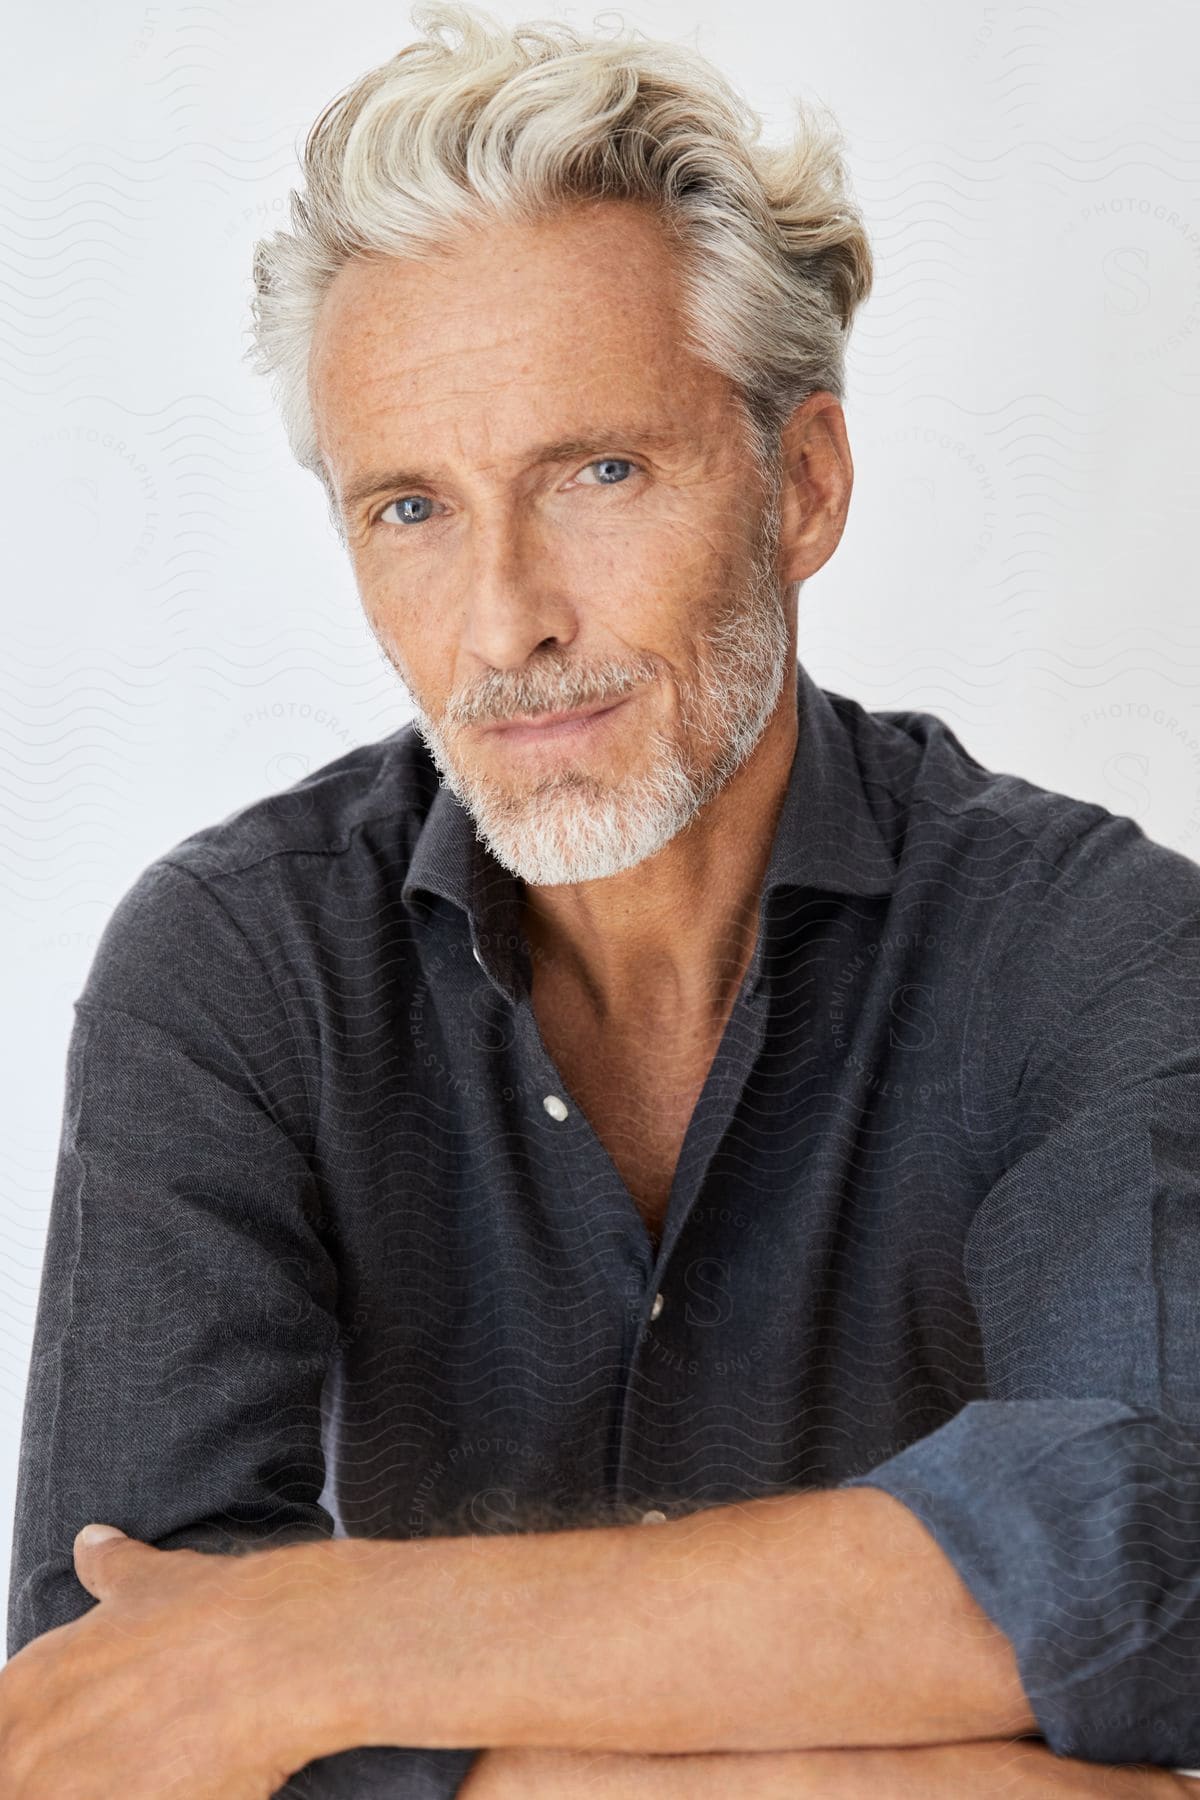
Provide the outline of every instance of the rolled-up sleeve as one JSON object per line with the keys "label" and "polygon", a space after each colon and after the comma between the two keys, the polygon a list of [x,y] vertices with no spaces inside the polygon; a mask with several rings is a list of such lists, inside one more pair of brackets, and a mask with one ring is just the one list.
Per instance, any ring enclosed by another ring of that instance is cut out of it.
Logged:
{"label": "rolled-up sleeve", "polygon": [[881,1487],[919,1515],[985,1612],[1011,1641],[1027,1697],[1044,1739],[1056,1752],[1099,1762],[1150,1762],[1190,1773],[1200,1767],[1200,867],[1144,838],[1132,821],[1107,816],[1065,859],[1034,905],[1018,915],[1005,958],[995,967],[991,1028],[979,1048],[971,1115],[982,1155],[1000,1143],[1010,1156],[974,1213],[962,1261],[983,1347],[988,1394],[874,1469],[840,1485]]}
{"label": "rolled-up sleeve", "polygon": [[[68,1050],[62,1127],[36,1315],[19,1458],[7,1624],[9,1654],[98,1604],[74,1575],[73,1538],[85,1521],[103,1520],[159,1547],[233,1553],[331,1536],[335,1522],[323,1503],[322,1389],[338,1334],[338,1279],[306,1139],[306,1071],[294,1015],[240,926],[197,876],[161,862],[146,871],[115,909],[80,999]],[[308,1797],[383,1795],[444,1800],[457,1793],[476,1752],[367,1747],[306,1765],[280,1793]]]}

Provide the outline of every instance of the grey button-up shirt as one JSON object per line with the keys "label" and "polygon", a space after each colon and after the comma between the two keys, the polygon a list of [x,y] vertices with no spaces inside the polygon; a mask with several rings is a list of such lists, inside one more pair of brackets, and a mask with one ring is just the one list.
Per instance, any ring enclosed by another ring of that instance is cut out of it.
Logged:
{"label": "grey button-up shirt", "polygon": [[[685,1138],[657,1250],[621,1177],[546,1049],[531,1004],[531,952],[518,927],[519,886],[486,850],[409,725],[187,839],[146,868],[114,910],[77,1003],[21,1450],[8,1627],[9,1652],[95,1604],[73,1575],[72,1538],[93,1517],[163,1546],[224,1550],[338,1533],[398,1538],[610,1517],[624,1522],[793,1489],[871,1483],[913,1508],[1013,1646],[1042,1733],[1055,1750],[1102,1761],[1200,1762],[1200,867],[1104,809],[980,766],[941,720],[920,711],[869,712],[796,668],[800,739],[761,897],[757,945]],[[453,1796],[475,1752],[369,1747],[306,1766],[287,1794]]]}

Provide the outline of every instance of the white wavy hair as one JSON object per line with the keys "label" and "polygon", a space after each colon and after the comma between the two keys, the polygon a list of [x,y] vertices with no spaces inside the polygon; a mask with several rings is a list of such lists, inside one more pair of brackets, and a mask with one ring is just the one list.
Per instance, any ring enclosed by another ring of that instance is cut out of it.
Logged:
{"label": "white wavy hair", "polygon": [[743,405],[753,454],[762,472],[778,475],[779,429],[802,399],[822,389],[843,400],[845,347],[855,312],[870,292],[874,265],[862,217],[852,198],[840,132],[828,114],[796,101],[797,134],[780,147],[761,143],[762,121],[699,52],[624,28],[607,37],[584,37],[562,21],[538,20],[510,26],[462,0],[428,0],[409,15],[423,37],[354,82],[328,104],[310,129],[303,154],[304,190],[290,194],[291,227],[257,241],[253,260],[252,341],[245,358],[271,382],[292,453],[324,486],[335,530],[345,538],[339,507],[319,452],[308,386],[309,349],[321,300],[343,264],[355,257],[418,258],[451,247],[465,229],[544,219],[572,202],[610,198],[637,200],[655,208],[677,249],[688,347],[731,380]]}

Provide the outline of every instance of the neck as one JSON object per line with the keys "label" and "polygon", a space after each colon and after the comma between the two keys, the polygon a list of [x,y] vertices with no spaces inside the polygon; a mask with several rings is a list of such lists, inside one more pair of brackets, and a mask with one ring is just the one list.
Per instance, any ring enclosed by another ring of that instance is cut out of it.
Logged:
{"label": "neck", "polygon": [[794,692],[788,683],[778,707],[754,752],[689,826],[659,852],[633,868],[603,881],[523,890],[522,925],[530,947],[536,991],[572,1001],[597,1026],[649,1031],[688,1027],[721,1029],[755,950],[761,890],[792,767],[798,731]]}

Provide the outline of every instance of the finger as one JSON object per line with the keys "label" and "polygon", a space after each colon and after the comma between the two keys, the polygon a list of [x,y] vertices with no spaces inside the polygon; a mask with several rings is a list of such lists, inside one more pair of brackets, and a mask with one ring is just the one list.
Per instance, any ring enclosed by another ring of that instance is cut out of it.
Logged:
{"label": "finger", "polygon": [[128,1573],[131,1566],[150,1546],[128,1536],[116,1526],[94,1523],[84,1526],[76,1535],[73,1548],[76,1573],[83,1586],[97,1598],[104,1598]]}

